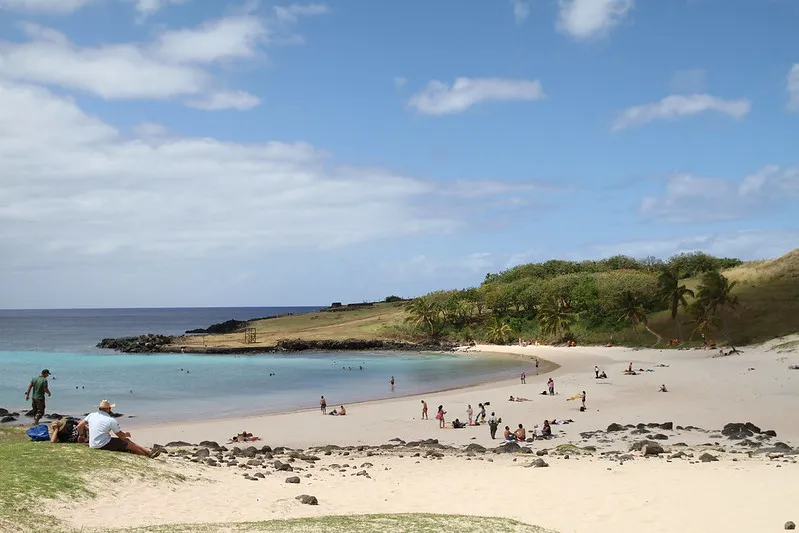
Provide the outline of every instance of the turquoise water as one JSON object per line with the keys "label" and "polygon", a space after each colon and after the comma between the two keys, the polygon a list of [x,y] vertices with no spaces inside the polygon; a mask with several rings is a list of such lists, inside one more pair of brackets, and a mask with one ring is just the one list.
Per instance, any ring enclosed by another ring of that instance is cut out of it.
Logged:
{"label": "turquoise water", "polygon": [[[433,391],[515,376],[523,367],[523,362],[510,358],[489,358],[466,354],[360,353],[224,356],[177,354],[95,354],[40,352],[0,351],[0,406],[15,411],[27,410],[24,394],[28,382],[43,368],[51,369],[50,389],[54,395],[47,402],[48,411],[79,416],[93,409],[99,401],[106,398],[117,404],[116,411],[135,418],[125,422],[154,422],[247,415],[318,407],[319,395],[325,395],[330,406],[374,399]],[[395,376],[396,386],[392,393],[389,383],[390,376]]]}
{"label": "turquoise water", "polygon": [[[320,395],[325,395],[331,405],[446,389],[517,376],[524,364],[518,359],[460,354],[346,353],[310,353],[283,355],[218,356],[179,354],[120,354],[94,347],[101,338],[152,333],[174,334],[234,318],[240,320],[290,313],[304,313],[318,308],[271,308],[111,309],[51,310],[0,310],[0,407],[19,412],[28,411],[24,393],[29,381],[45,367],[53,372],[49,385],[53,395],[47,402],[48,412],[78,416],[90,411],[104,398],[117,403],[116,411],[134,417],[125,423],[151,422],[223,417],[316,408]],[[395,391],[390,391],[389,380],[392,375],[396,378]]]}

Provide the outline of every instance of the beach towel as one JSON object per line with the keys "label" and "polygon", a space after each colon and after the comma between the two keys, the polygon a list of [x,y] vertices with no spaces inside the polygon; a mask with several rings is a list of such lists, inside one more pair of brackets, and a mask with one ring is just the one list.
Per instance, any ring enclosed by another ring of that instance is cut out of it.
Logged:
{"label": "beach towel", "polygon": [[582,394],[578,394],[574,396],[567,399],[567,401],[570,401],[582,398]]}
{"label": "beach towel", "polygon": [[50,439],[48,428],[46,424],[40,424],[40,425],[32,427],[26,431],[27,436],[33,441],[46,441]]}

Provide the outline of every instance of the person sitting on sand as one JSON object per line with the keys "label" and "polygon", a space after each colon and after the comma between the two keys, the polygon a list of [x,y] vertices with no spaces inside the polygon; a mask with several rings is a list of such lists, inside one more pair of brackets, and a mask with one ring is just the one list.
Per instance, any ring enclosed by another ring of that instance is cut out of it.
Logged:
{"label": "person sitting on sand", "polygon": [[526,431],[522,424],[519,424],[517,429],[514,433],[516,440],[523,442],[526,440]]}
{"label": "person sitting on sand", "polygon": [[49,429],[50,435],[50,439],[52,443],[88,443],[88,438],[86,434],[88,428],[85,426],[80,429],[76,420],[71,418],[62,418],[52,422]]}
{"label": "person sitting on sand", "polygon": [[504,440],[508,442],[511,442],[515,440],[515,435],[511,431],[509,427],[510,426],[505,426],[504,436]]}
{"label": "person sitting on sand", "polygon": [[130,440],[130,433],[122,431],[116,419],[111,416],[111,409],[116,406],[107,400],[102,400],[98,406],[98,411],[90,414],[78,424],[78,432],[88,425],[89,437],[89,447],[93,449],[100,449],[108,451],[125,452],[147,456],[152,458],[156,457],[161,453],[161,449],[152,450],[138,445]]}
{"label": "person sitting on sand", "polygon": [[457,418],[456,418],[453,423],[453,429],[458,429],[465,428],[466,426],[466,424],[462,422]]}
{"label": "person sitting on sand", "polygon": [[475,425],[479,425],[481,423],[485,423],[486,414],[486,410],[485,406],[490,404],[487,401],[486,403],[482,403],[478,404],[479,410],[477,417],[475,420]]}
{"label": "person sitting on sand", "polygon": [[607,379],[607,374],[603,371],[599,374],[598,378],[601,379]]}
{"label": "person sitting on sand", "polygon": [[440,429],[446,428],[445,427],[445,419],[446,411],[444,411],[443,406],[444,405],[439,405],[438,408],[437,413],[435,417],[439,422],[440,426],[439,424]]}
{"label": "person sitting on sand", "polygon": [[346,411],[345,407],[342,405],[341,405],[339,410],[338,411],[338,416],[344,416],[347,414]]}
{"label": "person sitting on sand", "polygon": [[548,420],[545,420],[543,424],[542,429],[541,431],[544,438],[548,438],[552,436],[552,432],[550,424]]}
{"label": "person sitting on sand", "polygon": [[668,392],[667,388],[666,388],[665,384],[662,384],[659,389],[658,392]]}

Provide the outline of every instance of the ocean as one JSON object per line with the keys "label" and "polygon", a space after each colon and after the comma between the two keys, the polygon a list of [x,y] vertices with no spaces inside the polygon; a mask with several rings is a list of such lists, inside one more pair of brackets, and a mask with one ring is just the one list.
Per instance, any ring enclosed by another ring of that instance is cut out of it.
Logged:
{"label": "ocean", "polygon": [[[47,412],[80,416],[94,409],[102,398],[117,404],[116,411],[124,415],[125,424],[148,423],[252,415],[317,407],[320,395],[326,396],[329,406],[441,390],[512,377],[528,366],[513,357],[488,358],[470,354],[429,354],[386,352],[349,352],[246,355],[122,354],[94,347],[101,338],[153,333],[176,334],[231,319],[245,320],[253,318],[314,311],[319,307],[269,307],[261,308],[112,309],[82,310],[0,310],[0,407],[21,413],[29,409],[23,395],[31,378],[47,367],[52,373],[49,384],[53,396],[47,399]],[[393,375],[397,384],[392,392],[388,381]]]}

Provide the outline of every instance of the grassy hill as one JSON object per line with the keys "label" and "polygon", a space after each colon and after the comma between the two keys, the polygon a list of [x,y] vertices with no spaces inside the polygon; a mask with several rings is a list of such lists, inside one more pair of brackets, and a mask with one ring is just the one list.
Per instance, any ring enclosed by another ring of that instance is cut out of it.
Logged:
{"label": "grassy hill", "polygon": [[[659,271],[664,265],[613,258],[600,262],[571,263],[556,261],[535,265],[525,265],[491,276],[480,287],[461,291],[440,291],[424,297],[439,304],[441,325],[437,333],[440,338],[457,341],[491,341],[494,314],[508,325],[506,341],[512,342],[518,339],[552,341],[543,335],[535,317],[524,310],[540,307],[543,291],[571,291],[570,299],[585,298],[581,294],[589,289],[607,293],[609,298],[624,290],[653,293]],[[732,293],[738,297],[739,305],[734,311],[722,310],[719,314],[721,325],[713,335],[720,342],[743,345],[799,332],[799,248],[777,259],[750,262],[722,270],[722,274],[735,284]],[[191,348],[211,347],[228,348],[272,346],[282,339],[327,340],[392,340],[419,341],[428,334],[422,326],[415,327],[406,320],[409,315],[406,302],[392,302],[335,311],[330,310],[250,322],[256,331],[256,344],[245,344],[243,332],[218,335],[181,337],[175,344]],[[587,320],[584,316],[572,326],[571,333],[579,344],[603,344],[611,342],[617,345],[652,346],[656,337],[639,327],[634,329],[628,322],[619,321],[618,311],[612,308],[613,301],[598,304]],[[649,327],[667,340],[677,338],[689,343],[701,343],[701,336],[692,334],[694,326],[686,323],[688,315],[681,308],[675,321],[662,301],[650,301],[647,316]],[[679,282],[696,291],[702,275],[696,272]],[[686,256],[678,256],[675,261],[683,270]],[[723,259],[717,265],[738,264],[735,260]]]}

